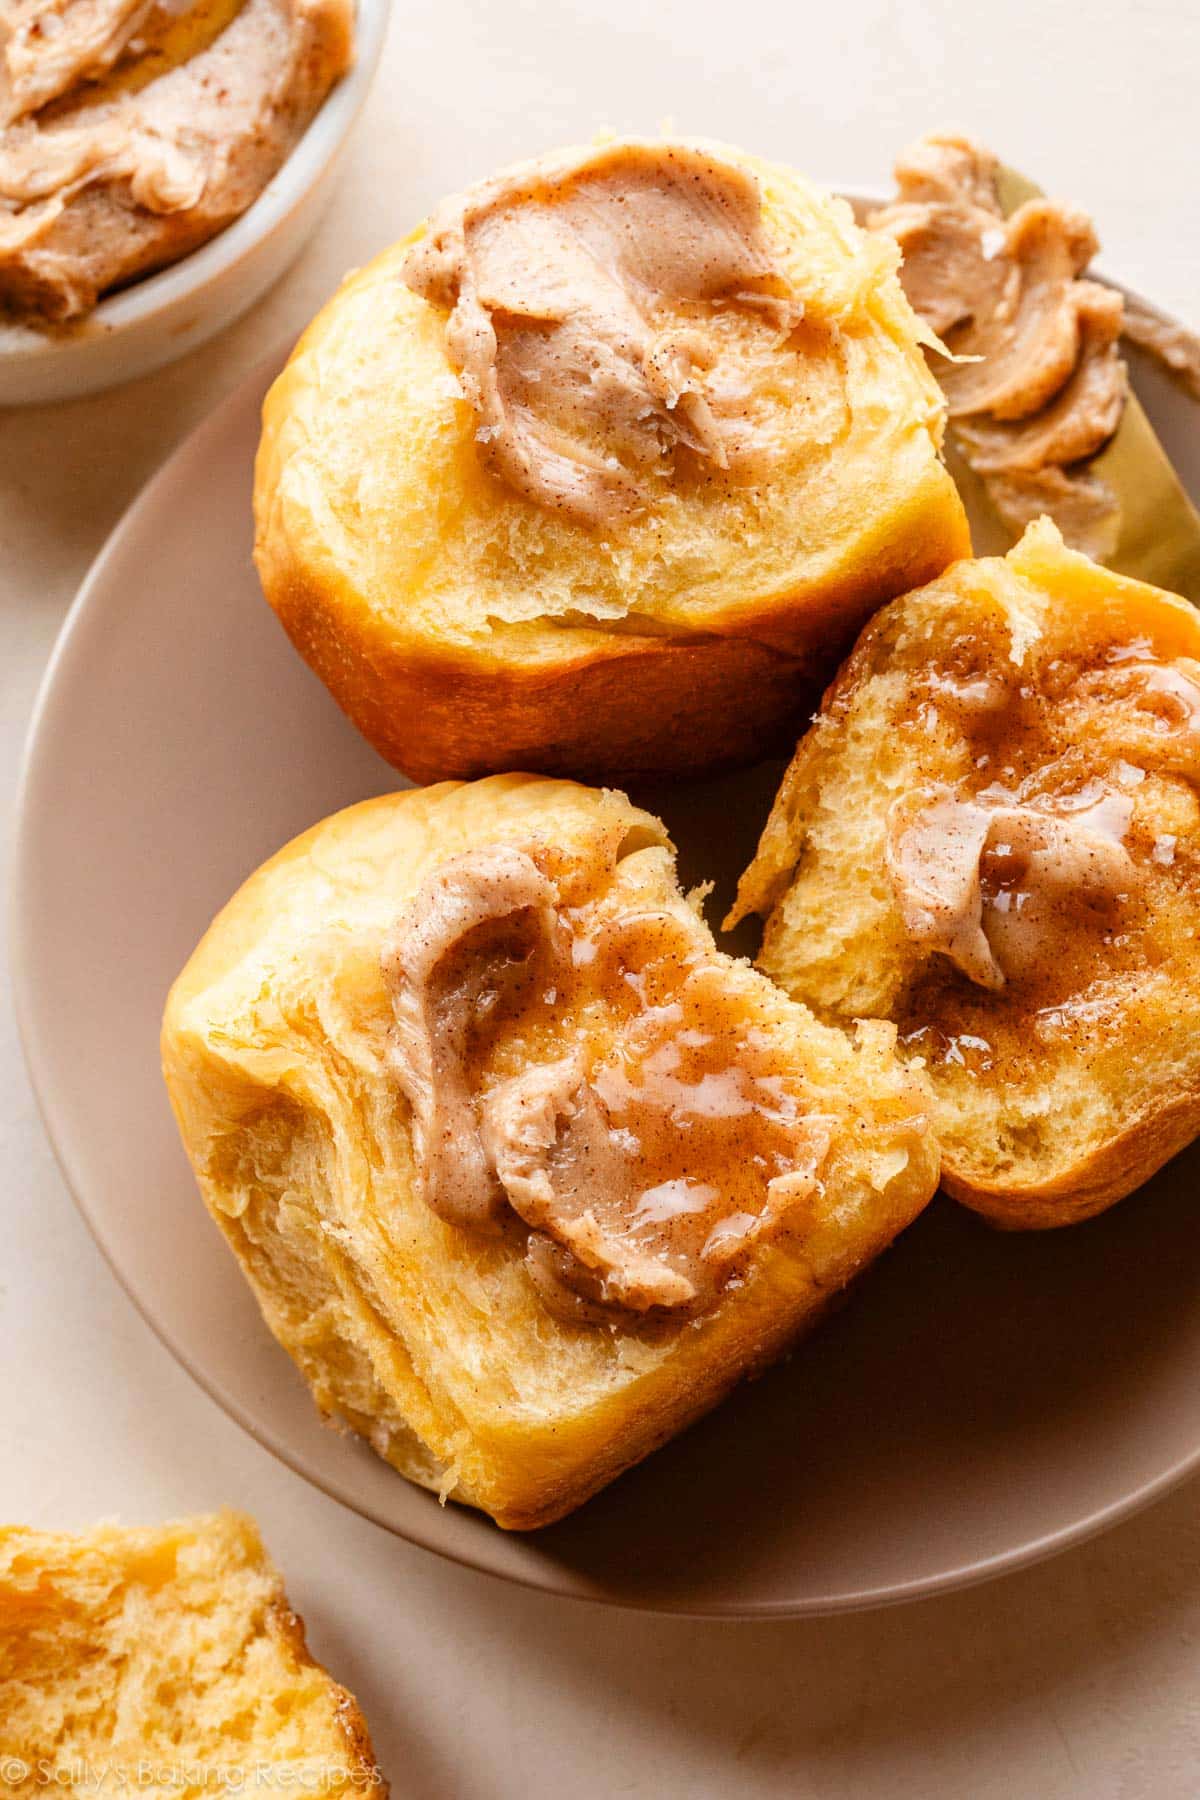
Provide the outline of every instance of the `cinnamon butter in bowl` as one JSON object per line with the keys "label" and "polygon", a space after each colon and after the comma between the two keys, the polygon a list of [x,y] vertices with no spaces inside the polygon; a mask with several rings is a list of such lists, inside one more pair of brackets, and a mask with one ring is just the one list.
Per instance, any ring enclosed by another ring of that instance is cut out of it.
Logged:
{"label": "cinnamon butter in bowl", "polygon": [[240,314],[281,274],[314,227],[379,59],[390,0],[270,0],[5,0],[0,6],[0,406],[70,398],[146,372],[196,347]]}

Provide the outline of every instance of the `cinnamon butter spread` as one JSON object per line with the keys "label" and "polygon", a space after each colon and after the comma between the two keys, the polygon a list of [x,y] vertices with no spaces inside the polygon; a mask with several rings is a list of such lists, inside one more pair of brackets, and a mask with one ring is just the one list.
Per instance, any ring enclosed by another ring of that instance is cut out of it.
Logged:
{"label": "cinnamon butter spread", "polygon": [[477,442],[484,465],[526,498],[593,525],[611,520],[645,503],[651,483],[671,473],[679,456],[749,480],[768,454],[755,426],[742,341],[748,319],[764,343],[784,342],[803,314],[776,265],[763,230],[759,187],[752,174],[705,151],[677,144],[623,140],[589,153],[547,157],[488,182],[445,204],[407,258],[403,277],[418,295],[447,312],[446,353],[478,418]]}
{"label": "cinnamon butter spread", "polygon": [[816,1192],[834,1123],[809,1107],[783,1047],[755,1012],[686,902],[654,903],[636,890],[567,906],[538,849],[495,845],[452,858],[427,879],[384,951],[383,968],[396,1016],[388,1050],[392,1072],[411,1109],[415,1166],[422,1198],[444,1219],[471,1230],[521,1234],[527,1271],[551,1312],[576,1321],[687,1318],[708,1308],[762,1238],[783,1228]]}
{"label": "cinnamon butter spread", "polygon": [[105,291],[189,253],[245,211],[280,167],[352,57],[352,0],[65,0],[10,0],[0,15],[0,309],[62,322],[84,314]]}
{"label": "cinnamon butter spread", "polygon": [[1098,558],[1114,549],[1119,521],[1117,496],[1088,464],[1116,433],[1126,399],[1127,377],[1117,344],[1122,330],[1122,296],[1081,276],[1098,246],[1088,217],[1047,199],[1028,200],[1005,219],[998,192],[996,158],[967,139],[934,135],[921,140],[896,166],[897,199],[869,219],[870,228],[890,233],[903,251],[901,279],[913,307],[956,360],[937,362],[955,441],[968,464],[980,475],[999,514],[1017,532],[1043,512],[1055,520],[1068,543]]}
{"label": "cinnamon butter spread", "polygon": [[894,798],[886,817],[883,861],[903,934],[919,953],[900,1005],[900,1040],[906,1047],[979,1073],[1003,1054],[1018,1056],[1030,1030],[1047,1041],[1094,1032],[1122,985],[1151,978],[1176,930],[1192,930],[1187,913],[1200,873],[1200,661],[1166,655],[1149,637],[1105,637],[1102,625],[1082,651],[1045,651],[1037,634],[985,620],[944,649],[936,664],[916,663],[894,725],[900,733],[931,744],[938,774]]}
{"label": "cinnamon butter spread", "polygon": [[1122,841],[1132,815],[1132,800],[1123,793],[1088,789],[1029,804],[1016,803],[1001,790],[985,791],[970,800],[947,791],[919,790],[893,806],[888,822],[887,865],[908,934],[914,942],[945,955],[969,980],[989,990],[1035,975],[1060,948],[1058,938],[1077,929],[1081,912],[1115,913],[1125,901],[1136,876]]}

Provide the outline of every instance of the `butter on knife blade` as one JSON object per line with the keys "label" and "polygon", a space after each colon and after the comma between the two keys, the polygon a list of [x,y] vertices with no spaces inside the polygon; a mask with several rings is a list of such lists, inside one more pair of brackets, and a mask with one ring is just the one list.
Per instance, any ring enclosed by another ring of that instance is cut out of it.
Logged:
{"label": "butter on knife blade", "polygon": [[[1118,429],[1105,448],[1092,459],[1088,467],[1111,487],[1119,500],[1119,531],[1116,546],[1103,560],[1116,571],[1170,590],[1200,605],[1200,514],[1184,489],[1137,396],[1131,386]],[[1002,166],[998,173],[998,194],[1006,218],[1025,200],[1040,197],[1042,190],[1018,172]]]}
{"label": "butter on knife blade", "polygon": [[[897,198],[878,208],[856,207],[860,222],[893,238],[904,256],[901,276],[911,301],[932,333],[956,354],[936,368],[951,411],[945,457],[969,511],[977,555],[1006,551],[1030,519],[1050,512],[1069,542],[1122,573],[1173,589],[1200,604],[1200,519],[1129,383],[1121,339],[1125,324],[1121,295],[1089,273],[1097,239],[1087,215],[1043,197],[1039,189],[966,137],[931,133],[896,160]],[[1130,333],[1182,381],[1175,338],[1186,340],[1189,363],[1195,340],[1155,318],[1149,335],[1135,312]]]}

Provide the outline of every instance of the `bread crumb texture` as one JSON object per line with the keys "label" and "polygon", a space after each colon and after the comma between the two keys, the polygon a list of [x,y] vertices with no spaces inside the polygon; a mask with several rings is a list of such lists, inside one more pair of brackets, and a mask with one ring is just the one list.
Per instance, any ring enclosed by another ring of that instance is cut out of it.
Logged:
{"label": "bread crumb texture", "polygon": [[[895,245],[860,231],[846,206],[787,169],[699,140],[693,146],[758,183],[765,240],[797,321],[784,332],[742,305],[716,310],[707,322],[762,467],[753,476],[680,451],[649,479],[644,506],[596,527],[521,494],[487,468],[478,419],[446,354],[447,313],[408,288],[402,272],[425,227],[350,277],[310,327],[267,397],[256,475],[256,561],[266,594],[299,649],[379,751],[418,780],[517,767],[575,774],[626,774],[750,757],[798,707],[803,678],[821,680],[880,602],[936,574],[970,547],[964,511],[940,457],[945,403],[923,356],[924,331],[898,283]],[[746,689],[755,691],[756,739],[744,726]]]}
{"label": "bread crumb texture", "polygon": [[[707,951],[755,1025],[788,1050],[812,1108],[835,1122],[822,1188],[788,1234],[767,1244],[712,1311],[681,1326],[624,1329],[555,1318],[524,1268],[524,1235],[485,1236],[439,1218],[416,1191],[410,1113],[386,1053],[393,1018],[380,951],[429,871],[462,852],[496,842],[546,848],[575,900],[601,898],[570,887],[582,877],[638,904],[685,908],[662,824],[617,793],[520,775],[387,795],[333,816],[285,848],[247,883],[216,921],[173,988],[163,1027],[164,1070],[182,1135],[208,1205],[252,1284],[268,1324],[302,1370],[324,1415],[363,1434],[380,1454],[415,1482],[485,1509],[507,1527],[530,1527],[560,1516],[710,1407],[740,1379],[778,1354],[845,1283],[923,1207],[936,1182],[936,1158],[919,1095],[892,1052],[890,1027],[877,1027],[856,1044],[789,1000],[747,964]],[[561,1055],[551,1017],[538,1057]]]}
{"label": "bread crumb texture", "polygon": [[[707,467],[674,473],[644,516],[602,538],[518,495],[484,469],[476,442],[477,420],[446,358],[445,313],[415,296],[399,273],[415,234],[351,277],[310,328],[266,404],[259,501],[260,561],[272,556],[275,537],[323,555],[399,632],[483,643],[508,636],[531,654],[562,654],[562,633],[537,634],[554,623],[580,639],[617,628],[674,630],[730,624],[738,607],[788,591],[789,577],[833,573],[869,531],[879,554],[892,510],[951,486],[937,459],[945,408],[919,348],[923,333],[898,284],[893,246],[859,230],[847,207],[793,173],[718,146],[715,150],[758,179],[765,228],[779,267],[804,314],[785,353],[755,317],[730,308],[715,324],[746,360],[744,376],[759,430],[773,442],[770,481],[741,483]],[[949,490],[944,510],[957,514]]]}
{"label": "bread crumb texture", "polygon": [[53,1792],[192,1797],[289,1785],[296,1792],[336,1796],[387,1793],[357,1704],[308,1653],[304,1631],[250,1519],[229,1511],[142,1530],[103,1526],[79,1536],[13,1527],[0,1528],[0,1792],[12,1800]]}
{"label": "bread crumb texture", "polygon": [[[1099,1210],[1143,1180],[1200,1131],[1200,968],[1196,943],[1200,914],[1200,622],[1185,601],[1107,571],[1065,548],[1053,525],[1041,520],[1005,558],[960,563],[932,584],[887,606],[865,631],[795,753],[732,917],[756,910],[766,917],[760,967],[825,1020],[886,1019],[898,1026],[900,1053],[929,1081],[946,1187],[1003,1225],[1061,1225]],[[984,923],[1002,964],[1015,943],[1022,953],[993,992],[909,928],[888,861],[899,809],[919,807],[923,797],[1026,810],[1046,836],[1107,817],[1110,842],[1085,836],[1077,880],[1042,844],[1006,897],[1002,872],[988,888],[989,861],[1015,852],[993,832],[982,857]],[[1012,912],[1027,902],[1037,930],[1016,942]],[[1098,850],[1124,873],[1098,894]]]}

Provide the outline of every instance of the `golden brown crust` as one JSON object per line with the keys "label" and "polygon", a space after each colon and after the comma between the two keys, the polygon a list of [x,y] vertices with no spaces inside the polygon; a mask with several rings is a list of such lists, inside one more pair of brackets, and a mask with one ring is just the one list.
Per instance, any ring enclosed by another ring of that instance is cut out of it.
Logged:
{"label": "golden brown crust", "polygon": [[788,734],[862,624],[882,602],[930,579],[970,547],[964,511],[939,455],[941,400],[920,351],[919,331],[881,244],[869,244],[832,205],[792,174],[746,160],[763,185],[767,214],[795,278],[806,270],[804,389],[781,411],[779,471],[755,486],[681,480],[635,520],[606,532],[553,516],[486,472],[445,352],[443,316],[402,285],[403,245],[352,278],[312,324],[267,398],[256,475],[256,562],[265,594],[297,648],[379,753],[414,779],[469,778],[506,767],[623,781],[654,773],[684,774],[761,757]]}
{"label": "golden brown crust", "polygon": [[963,1175],[948,1156],[943,1160],[942,1185],[948,1194],[1001,1229],[1042,1230],[1081,1222],[1102,1212],[1140,1187],[1200,1134],[1200,1094],[1190,1092],[1155,1104],[1129,1123],[1120,1133],[1092,1149],[1084,1158],[1054,1178],[1034,1184],[982,1183]]}
{"label": "golden brown crust", "polygon": [[[861,1014],[892,1019],[931,1079],[945,1190],[1001,1228],[1046,1229],[1092,1217],[1141,1185],[1200,1133],[1200,1070],[1187,1024],[1198,999],[1186,948],[1195,934],[1196,726],[1184,716],[1200,648],[1197,613],[1178,598],[1104,570],[1069,551],[1044,520],[1002,561],[965,562],[880,613],[865,629],[796,751],[727,925],[754,911],[766,917],[760,965],[787,990],[834,1020]],[[887,870],[888,822],[901,797],[916,798],[931,781],[937,793],[973,793],[975,784],[1057,780],[1068,794],[1089,783],[1119,797],[1131,833],[1133,897],[1122,902],[1121,925],[1101,931],[1077,895],[1046,939],[1041,962],[994,996],[913,940]],[[1170,718],[1129,711],[1128,689],[1104,687],[1129,662],[1139,667],[1173,665],[1183,694]],[[994,715],[937,710],[956,656],[977,681],[990,672],[1007,699]]]}
{"label": "golden brown crust", "polygon": [[396,1469],[425,1486],[485,1510],[507,1530],[552,1523],[713,1406],[745,1375],[779,1355],[836,1293],[923,1208],[937,1181],[937,1157],[916,1085],[900,1074],[886,1027],[853,1046],[784,999],[743,965],[724,963],[726,977],[787,1047],[818,1111],[838,1119],[830,1182],[707,1315],[678,1328],[623,1330],[560,1321],[545,1306],[524,1267],[524,1239],[469,1233],[438,1218],[416,1189],[408,1115],[384,1054],[394,1017],[380,962],[383,943],[428,870],[485,843],[549,843],[574,863],[601,837],[633,860],[628,879],[650,904],[680,904],[659,824],[620,796],[533,777],[512,776],[410,791],[361,803],[306,833],[257,871],[218,917],[173,988],[163,1024],[163,1063],[169,1091],[206,1203],[251,1282],[269,1326],[301,1368],[322,1410],[363,1433]]}
{"label": "golden brown crust", "polygon": [[350,1785],[356,1791],[368,1792],[379,1800],[389,1800],[390,1787],[377,1763],[367,1724],[355,1697],[331,1676],[312,1654],[308,1645],[304,1619],[290,1605],[284,1594],[268,1606],[266,1628],[285,1643],[298,1664],[318,1670],[328,1681],[336,1725],[343,1742]]}
{"label": "golden brown crust", "polygon": [[755,760],[782,749],[817,698],[830,667],[881,602],[933,578],[964,549],[958,521],[949,514],[911,545],[882,575],[868,565],[816,595],[777,605],[758,625],[764,637],[711,636],[682,640],[624,633],[548,665],[498,660],[486,663],[431,641],[419,647],[399,641],[384,620],[338,584],[326,585],[276,547],[256,554],[265,592],[293,644],[377,752],[416,782],[474,778],[503,766],[566,776],[596,774],[624,786],[655,775],[684,776]]}
{"label": "golden brown crust", "polygon": [[909,1219],[897,1218],[890,1236],[879,1238],[836,1288],[811,1291],[797,1311],[795,1291],[790,1298],[778,1289],[761,1293],[756,1322],[729,1341],[725,1354],[702,1368],[697,1362],[681,1370],[680,1378],[654,1395],[653,1402],[627,1417],[621,1432],[587,1470],[546,1485],[532,1503],[508,1504],[492,1512],[496,1523],[507,1531],[537,1530],[560,1521],[630,1468],[637,1465],[716,1408],[744,1383],[756,1379],[818,1327],[844,1293],[844,1288],[887,1248]]}

